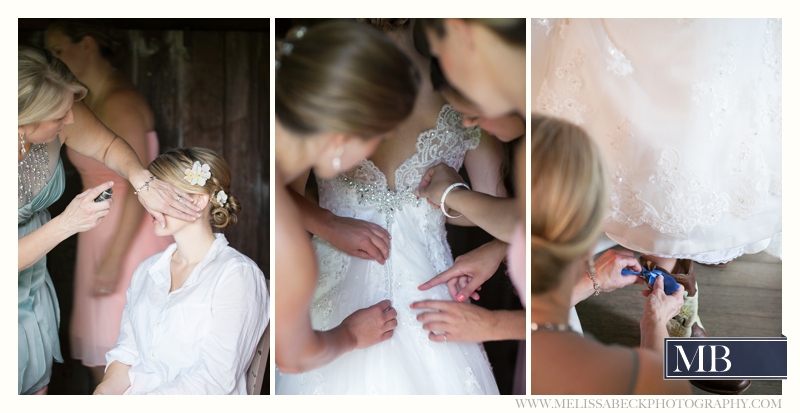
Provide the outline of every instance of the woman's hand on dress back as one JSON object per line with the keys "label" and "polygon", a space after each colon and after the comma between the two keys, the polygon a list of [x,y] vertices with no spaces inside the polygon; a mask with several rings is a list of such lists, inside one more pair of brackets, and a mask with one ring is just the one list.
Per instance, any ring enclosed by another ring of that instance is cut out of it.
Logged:
{"label": "woman's hand on dress back", "polygon": [[420,198],[427,198],[427,201],[438,209],[440,205],[442,194],[451,184],[464,181],[457,171],[446,164],[441,163],[427,170],[418,187],[415,191],[415,195]]}
{"label": "woman's hand on dress back", "polygon": [[426,300],[411,304],[411,308],[431,310],[420,313],[416,318],[423,324],[422,329],[429,331],[429,340],[440,342],[461,342],[478,343],[491,340],[493,330],[497,325],[495,314],[491,311],[470,303],[433,300]]}
{"label": "woman's hand on dress back", "polygon": [[[165,226],[164,214],[186,221],[193,221],[201,216],[200,208],[194,205],[191,197],[186,193],[167,182],[157,179],[150,181],[145,180],[137,189],[142,189],[138,194],[139,200],[147,211],[161,224],[162,228]],[[149,182],[147,186],[143,186],[145,182]]]}
{"label": "woman's hand on dress back", "polygon": [[375,260],[383,266],[389,257],[391,237],[387,230],[376,224],[367,221],[351,218],[335,216],[328,223],[328,228],[323,239],[341,251],[349,255],[368,260]]}
{"label": "woman's hand on dress back", "polygon": [[113,181],[109,181],[98,186],[87,190],[75,197],[61,214],[57,218],[67,233],[73,234],[87,231],[94,228],[99,224],[100,220],[108,214],[110,208],[113,203],[113,199],[109,198],[101,202],[94,202],[94,199],[106,190],[113,186]]}
{"label": "woman's hand on dress back", "polygon": [[467,297],[477,300],[480,296],[475,292],[481,289],[481,285],[494,275],[503,259],[507,249],[507,244],[496,240],[485,244],[471,251],[456,258],[453,267],[441,273],[419,286],[419,290],[427,290],[439,284],[446,283],[451,297],[457,301],[465,301]]}
{"label": "woman's hand on dress back", "polygon": [[384,300],[372,306],[358,310],[350,315],[342,321],[341,326],[347,330],[355,341],[355,348],[358,349],[366,348],[386,340],[392,337],[394,328],[399,324],[396,319],[397,315],[396,310],[392,307],[390,300]]}

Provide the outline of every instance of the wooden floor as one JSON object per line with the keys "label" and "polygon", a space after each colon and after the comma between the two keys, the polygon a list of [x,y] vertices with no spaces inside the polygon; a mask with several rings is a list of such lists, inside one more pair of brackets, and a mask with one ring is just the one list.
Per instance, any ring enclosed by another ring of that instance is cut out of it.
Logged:
{"label": "wooden floor", "polygon": [[[698,285],[700,318],[709,336],[726,337],[781,337],[782,316],[781,312],[782,298],[781,283],[782,261],[763,253],[743,256],[735,260],[726,268],[715,268],[695,264],[695,274]],[[576,306],[585,334],[605,343],[637,346],[639,342],[639,319],[642,313],[644,298],[640,293],[643,285],[634,285],[621,290],[588,299]],[[744,395],[782,395],[782,381],[778,380],[754,381]],[[704,391],[692,387],[694,395],[708,395]]]}

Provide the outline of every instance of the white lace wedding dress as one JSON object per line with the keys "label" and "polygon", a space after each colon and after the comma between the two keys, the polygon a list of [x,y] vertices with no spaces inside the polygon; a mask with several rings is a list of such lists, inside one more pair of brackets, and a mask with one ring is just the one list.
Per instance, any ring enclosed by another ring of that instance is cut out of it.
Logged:
{"label": "white lace wedding dress", "polygon": [[370,160],[364,160],[354,168],[331,180],[318,180],[320,205],[338,215],[373,222],[386,228],[392,236],[390,257],[384,265],[344,254],[319,238],[313,238],[320,272],[311,311],[313,327],[318,330],[331,329],[356,310],[367,307],[388,298],[397,312],[398,325],[392,338],[369,348],[351,351],[323,367],[301,374],[286,374],[276,371],[276,394],[499,394],[486,354],[480,344],[432,342],[416,317],[419,311],[409,309],[410,304],[423,299],[452,300],[443,284],[425,292],[417,289],[419,285],[452,266],[453,258],[446,239],[445,216],[425,201],[417,199],[412,193],[428,168],[443,162],[456,169],[461,168],[466,151],[477,147],[481,135],[477,128],[464,129],[461,124],[461,116],[447,104],[439,114],[436,128],[420,134],[416,144],[417,152],[402,163],[395,173],[395,191],[389,188],[384,174]]}
{"label": "white lace wedding dress", "polygon": [[764,250],[781,257],[781,47],[782,21],[775,19],[539,19],[532,21],[532,91],[533,111],[561,117],[583,126],[602,149],[610,181],[610,209],[605,229],[608,236],[627,248],[656,255],[687,258],[706,263],[723,263],[740,255]]}

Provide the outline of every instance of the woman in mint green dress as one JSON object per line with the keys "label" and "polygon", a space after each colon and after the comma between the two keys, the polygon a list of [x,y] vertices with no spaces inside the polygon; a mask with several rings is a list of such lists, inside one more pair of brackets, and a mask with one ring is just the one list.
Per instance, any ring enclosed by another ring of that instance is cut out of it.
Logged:
{"label": "woman in mint green dress", "polygon": [[95,198],[114,184],[108,182],[79,194],[60,215],[52,218],[46,209],[60,197],[64,189],[64,171],[59,155],[61,145],[65,144],[79,153],[101,162],[131,183],[144,207],[163,225],[164,213],[185,220],[195,220],[199,215],[198,208],[183,199],[189,199],[185,193],[171,185],[155,178],[142,166],[136,154],[126,142],[103,125],[81,100],[88,92],[62,62],[42,50],[20,46],[18,52],[18,311],[18,394],[46,394],[53,361],[63,362],[58,336],[60,313],[54,288],[46,267],[46,254],[69,236],[94,228],[109,211],[113,201],[94,202]]}

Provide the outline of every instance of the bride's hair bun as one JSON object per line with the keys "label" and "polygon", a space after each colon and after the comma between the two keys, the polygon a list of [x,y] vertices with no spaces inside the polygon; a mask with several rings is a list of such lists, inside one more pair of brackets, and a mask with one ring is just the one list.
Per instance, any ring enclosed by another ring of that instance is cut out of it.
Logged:
{"label": "bride's hair bun", "polygon": [[533,115],[531,137],[531,233],[532,294],[544,293],[558,286],[564,269],[573,262],[591,253],[599,235],[605,217],[607,192],[604,168],[599,150],[582,128],[568,122],[550,117]]}
{"label": "bride's hair bun", "polygon": [[[237,215],[241,210],[240,202],[236,197],[230,194],[231,172],[228,163],[216,152],[210,149],[197,147],[183,149],[179,148],[169,150],[160,155],[148,166],[148,170],[157,178],[169,183],[189,194],[205,194],[209,196],[211,225],[220,229],[235,225],[238,221]],[[195,162],[209,165],[209,170],[211,177],[207,179],[204,185],[193,185],[185,179],[187,169],[191,169]],[[216,198],[222,190],[228,198],[224,205]]]}
{"label": "bride's hair bun", "polygon": [[238,221],[237,213],[240,212],[241,208],[238,198],[226,193],[228,197],[224,206],[216,198],[216,196],[212,196],[210,200],[212,204],[212,208],[210,212],[211,223],[214,227],[222,229],[227,227],[236,225]]}

